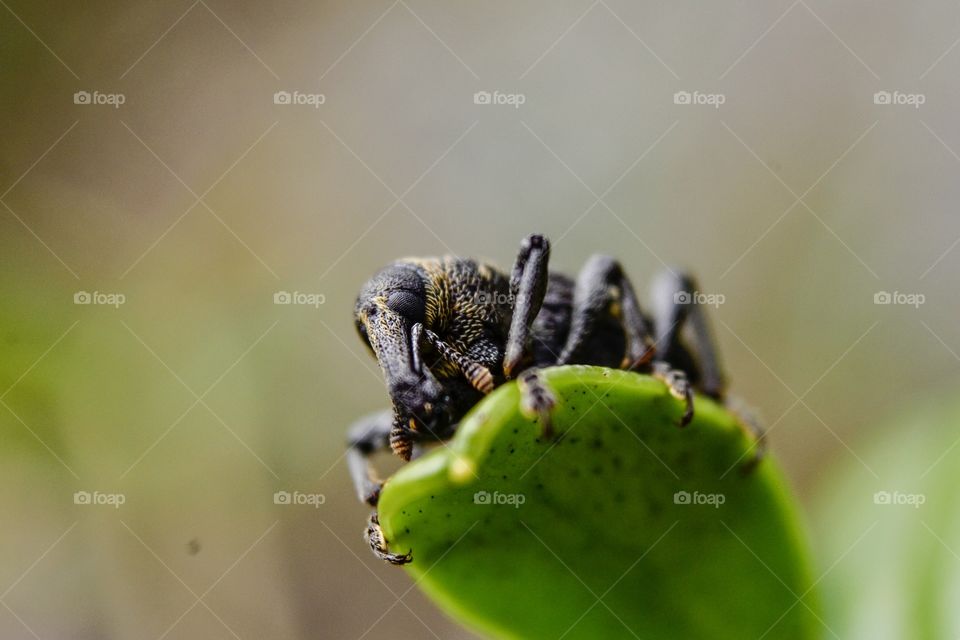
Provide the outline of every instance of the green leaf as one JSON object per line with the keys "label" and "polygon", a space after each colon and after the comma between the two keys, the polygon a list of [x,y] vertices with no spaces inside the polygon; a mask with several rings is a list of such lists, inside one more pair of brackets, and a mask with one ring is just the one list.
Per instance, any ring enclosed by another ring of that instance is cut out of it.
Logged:
{"label": "green leaf", "polygon": [[449,443],[399,470],[385,485],[379,504],[380,521],[392,552],[413,552],[413,562],[405,566],[420,588],[453,617],[477,631],[497,638],[758,638],[803,639],[821,636],[804,538],[780,472],[769,457],[745,474],[754,441],[733,415],[707,398],[696,398],[696,419],[684,429],[676,426],[684,407],[659,379],[596,367],[573,366],[542,370],[541,376],[559,400],[552,414],[554,439],[543,438],[540,425],[520,413],[520,391],[515,383],[503,385],[472,410]]}
{"label": "green leaf", "polygon": [[867,637],[879,640],[906,638],[922,640],[960,637],[960,610],[957,606],[960,582],[960,449],[957,445],[960,413],[954,394],[944,397],[928,394],[883,425],[871,425],[868,439],[851,443],[857,455],[842,459],[840,467],[825,475],[815,513],[817,541],[824,564],[831,567],[822,580],[823,593],[828,603],[827,622],[840,637]]}

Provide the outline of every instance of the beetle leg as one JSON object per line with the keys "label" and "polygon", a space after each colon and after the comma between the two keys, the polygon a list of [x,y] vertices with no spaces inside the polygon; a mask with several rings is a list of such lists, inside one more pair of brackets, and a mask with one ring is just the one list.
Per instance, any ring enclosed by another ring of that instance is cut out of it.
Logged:
{"label": "beetle leg", "polygon": [[555,396],[545,384],[535,369],[528,369],[521,373],[518,379],[518,384],[521,394],[521,412],[529,418],[539,417],[541,423],[543,436],[552,438],[553,428],[551,414],[556,402]]}
{"label": "beetle leg", "polygon": [[412,553],[400,554],[390,553],[380,525],[377,512],[374,512],[370,515],[364,537],[374,554],[380,559],[395,565],[401,565],[406,564],[412,561]]}
{"label": "beetle leg", "polygon": [[680,334],[686,325],[690,328],[691,342],[696,360],[694,364],[698,374],[695,382],[700,391],[714,399],[723,400],[725,384],[715,343],[702,307],[699,303],[697,284],[688,274],[667,271],[660,274],[654,281],[652,289],[653,313],[657,334],[658,349],[672,365],[684,367],[685,363],[678,361],[689,357],[680,343]]}
{"label": "beetle leg", "polygon": [[503,371],[506,378],[511,378],[522,366],[529,353],[529,339],[531,326],[540,311],[547,288],[548,280],[548,265],[550,250],[550,244],[547,238],[538,234],[531,234],[524,239],[512,270],[510,282],[510,292],[513,299],[513,309],[511,322],[506,341],[503,362]]}
{"label": "beetle leg", "polygon": [[631,283],[616,260],[606,255],[593,255],[578,275],[573,298],[573,312],[568,335],[557,364],[568,364],[580,360],[580,351],[593,331],[598,319],[612,308],[622,323],[626,339],[626,351],[621,366],[629,370],[648,365],[654,357],[653,335],[643,314]]}
{"label": "beetle leg", "polygon": [[694,412],[693,397],[693,389],[684,372],[677,369],[672,369],[668,363],[656,360],[653,364],[652,376],[663,381],[667,386],[674,397],[685,402],[685,410],[680,420],[679,426],[686,426],[692,420]]}
{"label": "beetle leg", "polygon": [[457,366],[474,388],[485,394],[491,393],[495,385],[493,375],[489,368],[465,355],[451,345],[445,342],[430,329],[422,329],[417,334],[421,333],[440,355],[445,360]]}
{"label": "beetle leg", "polygon": [[389,450],[390,446],[389,438],[394,425],[394,413],[390,409],[363,417],[351,426],[348,436],[347,465],[360,501],[376,506],[383,483],[369,461],[369,457],[379,451]]}

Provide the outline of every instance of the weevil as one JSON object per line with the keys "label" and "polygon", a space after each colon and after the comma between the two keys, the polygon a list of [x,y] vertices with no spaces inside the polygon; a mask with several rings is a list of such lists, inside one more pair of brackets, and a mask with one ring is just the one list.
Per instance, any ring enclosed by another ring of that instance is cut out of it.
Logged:
{"label": "weevil", "polygon": [[[497,386],[515,378],[522,392],[521,409],[539,422],[548,437],[553,396],[536,372],[543,367],[567,364],[589,364],[647,373],[665,381],[673,395],[687,404],[680,426],[692,420],[694,391],[722,402],[725,398],[725,381],[694,278],[684,273],[667,269],[653,281],[651,312],[645,312],[620,262],[606,255],[592,255],[575,279],[548,269],[550,242],[540,233],[525,237],[509,275],[484,262],[458,257],[401,259],[382,269],[360,289],[353,313],[357,332],[379,363],[393,407],[363,418],[351,427],[348,438],[348,466],[360,500],[375,507],[383,484],[370,463],[370,456],[388,448],[405,461],[417,456],[423,443],[449,438],[467,411]],[[368,521],[366,538],[376,556],[395,565],[410,562],[410,554],[390,554],[375,511]]]}

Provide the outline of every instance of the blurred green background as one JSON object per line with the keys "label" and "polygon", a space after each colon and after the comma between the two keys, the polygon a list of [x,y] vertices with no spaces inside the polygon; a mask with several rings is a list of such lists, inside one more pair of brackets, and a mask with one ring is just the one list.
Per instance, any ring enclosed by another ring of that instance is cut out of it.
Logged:
{"label": "blurred green background", "polygon": [[[487,257],[507,267],[523,234],[539,230],[553,238],[553,267],[573,273],[595,251],[620,257],[640,290],[664,264],[687,266],[723,303],[710,312],[735,394],[761,411],[774,449],[808,507],[838,468],[873,491],[896,489],[887,467],[869,463],[862,451],[886,433],[876,425],[910,403],[935,403],[956,388],[960,332],[957,287],[960,179],[959,6],[943,3],[789,1],[720,3],[534,2],[103,2],[72,4],[2,0],[0,10],[2,149],[0,153],[0,457],[0,635],[4,638],[468,638],[394,571],[372,559],[360,537],[367,511],[355,502],[342,456],[345,430],[352,420],[387,403],[378,371],[353,331],[351,312],[356,290],[377,268],[400,255],[452,253]],[[323,494],[320,508],[274,504],[276,491]],[[74,504],[77,491],[124,495],[123,506]],[[523,94],[523,105],[475,104],[475,92]],[[836,564],[861,531],[820,552],[823,571]],[[674,103],[676,92],[723,95],[722,106]],[[123,305],[75,304],[77,292],[123,295]],[[314,293],[323,305],[274,304],[276,292]],[[874,103],[878,91],[925,97],[922,106]],[[924,295],[922,305],[874,303],[878,292]],[[281,92],[323,95],[320,105],[274,103]],[[918,467],[957,465],[958,450],[946,449]],[[91,104],[108,95],[122,95],[123,105]],[[830,522],[813,526],[831,536]]]}

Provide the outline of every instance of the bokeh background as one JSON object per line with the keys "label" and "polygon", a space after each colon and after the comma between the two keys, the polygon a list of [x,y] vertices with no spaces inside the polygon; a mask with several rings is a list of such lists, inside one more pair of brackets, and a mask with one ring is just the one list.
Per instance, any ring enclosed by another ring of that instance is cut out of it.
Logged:
{"label": "bokeh background", "polygon": [[[960,8],[957,4],[806,0],[767,2],[379,2],[58,2],[1,0],[0,206],[0,636],[7,638],[468,638],[414,590],[405,574],[373,560],[360,537],[367,510],[354,500],[343,459],[344,431],[352,420],[387,403],[377,369],[353,331],[351,310],[358,287],[378,268],[399,255],[451,253],[484,257],[509,267],[523,234],[539,230],[553,238],[553,267],[573,273],[595,251],[619,256],[641,290],[664,265],[686,266],[723,303],[710,311],[734,393],[758,409],[769,427],[772,448],[808,510],[836,468],[882,490],[888,469],[869,464],[863,451],[889,431],[879,426],[904,407],[949,396],[957,383],[960,151]],[[275,505],[276,490],[324,495],[321,507]],[[123,506],[74,504],[76,491],[124,495]],[[923,304],[875,304],[878,292],[922,295]],[[522,105],[474,103],[481,91],[522,96]],[[276,104],[280,92],[322,95],[322,104]],[[281,291],[312,294],[317,306],[273,303]],[[686,91],[724,104],[676,104],[673,94]],[[902,96],[920,104],[875,104],[879,90]],[[123,104],[77,104],[75,92]],[[104,294],[122,294],[123,305],[95,304]],[[92,304],[75,304],[77,292],[99,293]],[[954,452],[919,467],[956,464]],[[844,560],[820,551],[822,568]]]}

